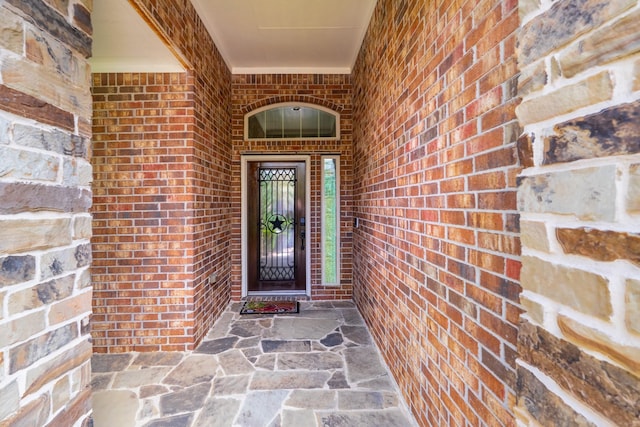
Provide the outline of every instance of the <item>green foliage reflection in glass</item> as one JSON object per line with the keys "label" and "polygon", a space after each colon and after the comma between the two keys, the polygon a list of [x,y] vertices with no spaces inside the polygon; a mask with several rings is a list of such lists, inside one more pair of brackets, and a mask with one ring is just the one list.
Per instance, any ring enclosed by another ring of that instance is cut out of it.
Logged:
{"label": "green foliage reflection in glass", "polygon": [[338,212],[337,199],[336,158],[324,158],[323,165],[323,219],[323,224],[324,228],[323,233],[323,280],[324,284],[338,284]]}

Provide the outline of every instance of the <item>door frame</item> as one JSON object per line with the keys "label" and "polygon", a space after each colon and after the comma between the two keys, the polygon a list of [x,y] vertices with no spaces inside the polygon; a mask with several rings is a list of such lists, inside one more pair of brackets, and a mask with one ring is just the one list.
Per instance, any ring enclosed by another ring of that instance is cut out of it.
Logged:
{"label": "door frame", "polygon": [[291,155],[281,154],[277,155],[255,154],[245,154],[241,156],[241,249],[242,257],[241,264],[242,290],[241,295],[243,298],[254,294],[264,294],[264,292],[250,293],[248,290],[248,276],[247,272],[248,262],[248,234],[247,229],[248,225],[247,214],[248,202],[247,197],[247,176],[248,162],[292,162],[296,161],[305,163],[305,211],[307,239],[307,248],[305,256],[305,291],[272,291],[268,293],[269,295],[296,294],[311,296],[311,233],[312,229],[310,220],[311,216],[311,155]]}

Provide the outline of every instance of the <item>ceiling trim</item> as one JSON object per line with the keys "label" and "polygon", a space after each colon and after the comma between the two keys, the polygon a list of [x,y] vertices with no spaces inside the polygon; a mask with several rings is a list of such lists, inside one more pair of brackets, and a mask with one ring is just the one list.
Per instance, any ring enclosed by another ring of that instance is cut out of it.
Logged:
{"label": "ceiling trim", "polygon": [[[369,24],[362,27],[361,32],[358,39],[358,49],[356,49],[354,54],[351,60],[351,63],[349,69],[349,74],[352,72],[361,50],[363,42],[369,27]],[[377,0],[370,3],[370,7],[366,13],[367,19],[367,23],[370,23],[372,17],[376,6]]]}
{"label": "ceiling trim", "polygon": [[114,58],[104,57],[102,58],[90,58],[90,62],[92,73],[184,73],[187,69],[177,61],[172,63],[168,62],[161,62],[155,61],[152,63],[145,58],[141,58],[138,62],[131,59],[124,61],[120,58]]}
{"label": "ceiling trim", "polygon": [[312,67],[304,67],[300,68],[296,67],[279,67],[275,68],[271,67],[231,67],[231,73],[238,75],[245,74],[249,75],[256,74],[351,74],[351,68],[345,67],[326,68]]}

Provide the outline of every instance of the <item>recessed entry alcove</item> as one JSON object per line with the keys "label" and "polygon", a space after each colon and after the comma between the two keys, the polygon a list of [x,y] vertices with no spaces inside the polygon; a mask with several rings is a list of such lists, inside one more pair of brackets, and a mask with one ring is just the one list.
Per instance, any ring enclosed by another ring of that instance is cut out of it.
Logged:
{"label": "recessed entry alcove", "polygon": [[[232,424],[330,425],[350,419],[349,425],[410,425],[397,417],[405,404],[419,426],[637,425],[640,390],[640,268],[638,264],[640,60],[635,44],[640,9],[635,1],[369,0],[0,0],[0,279],[0,424],[45,426],[204,425],[226,419]],[[246,257],[248,221],[272,244],[263,278],[278,282],[280,297],[304,299],[300,316],[246,319],[236,309],[242,299],[250,298],[246,265],[262,263],[263,254]],[[244,217],[247,175],[256,172],[267,191],[252,193],[265,209]],[[290,264],[305,274],[289,293]],[[273,204],[271,190],[292,198]]]}

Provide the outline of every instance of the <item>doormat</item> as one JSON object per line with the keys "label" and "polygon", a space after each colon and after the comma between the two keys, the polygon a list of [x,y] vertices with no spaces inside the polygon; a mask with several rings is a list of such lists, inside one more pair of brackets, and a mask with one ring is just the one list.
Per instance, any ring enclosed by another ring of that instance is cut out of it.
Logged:
{"label": "doormat", "polygon": [[240,314],[276,314],[299,313],[299,306],[297,301],[264,301],[254,300],[252,301],[246,301],[243,305],[240,311]]}

